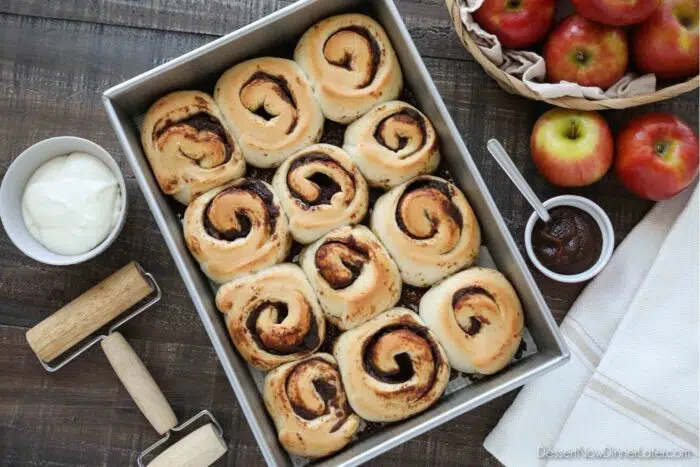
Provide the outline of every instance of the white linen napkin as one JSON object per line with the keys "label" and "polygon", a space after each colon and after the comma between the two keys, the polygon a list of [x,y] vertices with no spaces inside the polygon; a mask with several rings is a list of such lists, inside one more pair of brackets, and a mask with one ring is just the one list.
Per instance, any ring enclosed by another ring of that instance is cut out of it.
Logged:
{"label": "white linen napkin", "polygon": [[[571,458],[584,459],[584,455],[601,457],[586,461],[586,466],[635,464],[642,457],[645,465],[698,465],[698,276],[699,196],[697,188],[691,188],[671,200],[658,203],[620,245],[608,265],[580,296],[560,327],[572,353],[571,361],[525,387],[484,443],[485,448],[507,466],[573,465]],[[668,459],[673,454],[686,457]],[[569,455],[567,459],[553,457]]]}
{"label": "white linen napkin", "polygon": [[[524,50],[504,50],[496,36],[485,31],[473,20],[472,13],[481,7],[485,0],[459,0],[461,18],[466,28],[481,50],[492,62],[505,72],[521,78],[528,87],[545,98],[574,97],[598,100],[612,98],[622,98],[656,92],[656,78],[654,74],[639,76],[629,72],[615,84],[605,91],[597,87],[586,87],[570,82],[548,83],[544,82],[546,75],[546,67],[544,59],[535,52]],[[571,8],[561,10],[570,13]]]}

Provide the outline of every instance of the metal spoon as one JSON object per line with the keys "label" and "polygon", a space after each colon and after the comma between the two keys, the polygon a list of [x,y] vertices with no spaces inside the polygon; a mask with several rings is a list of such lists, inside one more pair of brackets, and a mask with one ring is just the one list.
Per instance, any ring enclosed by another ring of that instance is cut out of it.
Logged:
{"label": "metal spoon", "polygon": [[547,210],[538,198],[521,174],[499,141],[495,139],[490,139],[487,143],[487,149],[526,199],[531,205],[540,218],[545,222],[549,222],[551,218]]}

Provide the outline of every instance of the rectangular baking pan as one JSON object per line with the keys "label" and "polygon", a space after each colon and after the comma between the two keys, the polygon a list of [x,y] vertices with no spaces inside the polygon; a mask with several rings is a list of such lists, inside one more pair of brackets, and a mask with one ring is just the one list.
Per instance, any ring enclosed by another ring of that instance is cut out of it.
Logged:
{"label": "rectangular baking pan", "polygon": [[301,0],[258,21],[114,87],[104,92],[103,101],[112,124],[158,225],[267,463],[276,466],[292,465],[292,460],[278,443],[275,429],[244,360],[235,352],[220,314],[215,307],[210,284],[185,246],[181,223],[165,196],[160,191],[141,147],[137,120],[157,98],[177,89],[199,89],[211,91],[216,80],[225,70],[242,60],[273,52],[281,44],[294,44],[306,29],[323,18],[344,12],[361,11],[369,14],[381,23],[391,39],[404,72],[404,79],[413,92],[418,107],[433,123],[441,140],[441,152],[447,161],[458,185],[462,188],[476,213],[482,229],[483,241],[499,270],[510,279],[522,300],[527,327],[537,345],[537,352],[514,363],[501,372],[441,398],[435,405],[418,416],[388,426],[359,440],[335,455],[318,461],[317,465],[350,466],[360,464],[426,431],[522,385],[565,362],[569,354],[554,320],[467,149],[423,63],[392,0]]}

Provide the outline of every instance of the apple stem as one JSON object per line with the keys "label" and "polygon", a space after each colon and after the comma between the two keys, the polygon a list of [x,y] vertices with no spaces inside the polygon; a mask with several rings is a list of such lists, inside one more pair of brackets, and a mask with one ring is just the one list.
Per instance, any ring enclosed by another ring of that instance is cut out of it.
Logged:
{"label": "apple stem", "polygon": [[587,55],[584,51],[578,50],[575,55],[577,61],[581,64],[585,64],[587,60]]}
{"label": "apple stem", "polygon": [[567,133],[567,137],[572,140],[576,140],[578,137],[578,131],[577,124],[575,120],[570,120],[569,123],[569,127]]}
{"label": "apple stem", "polygon": [[667,146],[664,142],[657,142],[655,145],[655,150],[658,155],[664,157],[666,152]]}

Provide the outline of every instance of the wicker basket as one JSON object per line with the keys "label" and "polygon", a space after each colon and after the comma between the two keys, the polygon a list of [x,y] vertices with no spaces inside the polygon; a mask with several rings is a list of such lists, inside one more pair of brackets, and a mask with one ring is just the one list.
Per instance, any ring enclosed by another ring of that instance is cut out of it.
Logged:
{"label": "wicker basket", "polygon": [[622,109],[651,103],[671,98],[696,89],[700,83],[700,77],[696,76],[684,82],[663,88],[653,93],[625,98],[597,100],[591,100],[583,98],[565,97],[552,99],[546,98],[531,89],[520,79],[501,70],[484,55],[470,36],[461,20],[459,9],[458,0],[444,0],[460,40],[464,46],[491,77],[495,79],[498,85],[508,93],[519,95],[534,100],[543,101],[559,107],[582,110],[593,110]]}

